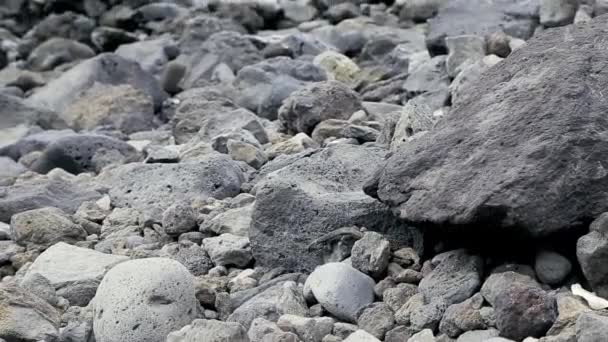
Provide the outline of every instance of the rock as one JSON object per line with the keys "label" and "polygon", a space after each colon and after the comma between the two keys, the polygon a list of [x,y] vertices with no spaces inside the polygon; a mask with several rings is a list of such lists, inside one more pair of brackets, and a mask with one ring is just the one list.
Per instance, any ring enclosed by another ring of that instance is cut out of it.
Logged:
{"label": "rock", "polygon": [[194,97],[186,99],[180,103],[171,122],[173,129],[173,134],[177,143],[182,144],[197,136],[203,141],[209,142],[213,138],[221,134],[232,132],[239,129],[246,129],[255,122],[259,122],[259,118],[253,113],[246,109],[238,107],[230,101],[223,99],[207,100]]}
{"label": "rock", "polygon": [[180,83],[184,77],[186,73],[187,69],[183,64],[178,61],[170,61],[167,65],[161,77],[160,83],[163,89],[167,92],[171,94],[179,93],[182,89]]}
{"label": "rock", "polygon": [[495,329],[491,329],[487,330],[476,330],[468,331],[459,336],[456,342],[486,342],[490,339],[498,336],[500,332]]}
{"label": "rock", "polygon": [[214,264],[221,266],[231,266],[244,267],[248,265],[252,259],[251,249],[249,245],[249,239],[247,238],[226,233],[216,237],[203,239],[203,244],[205,249],[209,254]]}
{"label": "rock", "polygon": [[487,328],[486,324],[480,310],[482,308],[484,300],[482,294],[477,294],[463,302],[449,306],[445,312],[439,326],[439,331],[453,338],[456,338],[464,332],[474,330],[479,330]]}
{"label": "rock", "polygon": [[91,33],[95,27],[95,21],[92,19],[80,14],[69,11],[66,11],[62,13],[52,13],[37,24],[29,34],[37,41],[42,42],[55,37],[58,37],[75,40],[86,43],[90,38]]}
{"label": "rock", "polygon": [[466,0],[446,1],[439,9],[436,16],[428,20],[429,26],[429,32],[427,38],[427,42],[431,49],[444,49],[444,37],[463,35],[475,35],[482,36],[499,31],[503,31],[511,36],[523,39],[531,37],[536,25],[538,7],[537,3],[525,0],[507,1],[503,0],[490,2],[479,0],[470,1]]}
{"label": "rock", "polygon": [[314,57],[313,64],[321,68],[326,72],[330,79],[339,81],[347,84],[351,84],[355,81],[361,70],[356,63],[346,56],[334,51],[326,51]]}
{"label": "rock", "polygon": [[374,277],[380,277],[388,265],[390,257],[390,242],[384,238],[381,234],[374,232],[368,232],[363,235],[363,237],[354,244],[351,254],[351,262],[353,267],[358,270]]}
{"label": "rock", "polygon": [[[414,228],[406,226],[390,219],[391,215],[385,207],[362,193],[361,188],[364,180],[382,160],[386,150],[349,145],[337,145],[324,149],[299,155],[289,166],[273,169],[255,186],[256,198],[249,235],[256,264],[271,267],[283,267],[289,270],[305,270],[310,271],[325,261],[340,261],[345,258],[352,247],[348,242],[353,240],[346,234],[344,243],[341,234],[334,236],[336,230],[345,227],[365,227],[369,230],[382,233],[396,248],[410,246],[417,250],[422,248],[421,233]],[[332,245],[336,246],[335,254]],[[346,254],[339,251],[344,249]]]}
{"label": "rock", "polygon": [[495,32],[486,37],[486,42],[487,54],[493,54],[499,57],[504,58],[508,56],[511,52],[510,42],[511,38],[503,32]]}
{"label": "rock", "polygon": [[7,157],[0,157],[0,184],[10,179],[14,179],[22,173],[26,171],[26,168],[22,164],[18,163],[11,159]]}
{"label": "rock", "polygon": [[277,324],[282,330],[295,333],[299,337],[302,342],[321,342],[324,337],[332,332],[334,321],[332,318],[328,317],[310,318],[297,316],[288,314],[282,316],[278,319]]}
{"label": "rock", "polygon": [[238,161],[242,161],[254,168],[257,169],[261,168],[268,160],[268,158],[264,151],[258,148],[254,145],[244,142],[233,140],[228,140],[227,147],[228,153],[232,159]]}
{"label": "rock", "polygon": [[190,66],[183,82],[185,88],[191,88],[209,81],[214,71],[218,66],[223,64],[230,68],[235,73],[244,67],[258,62],[262,60],[262,56],[254,44],[247,37],[236,32],[224,31],[212,35],[198,48],[196,53],[191,58]]}
{"label": "rock", "polygon": [[[0,193],[4,194],[0,198],[0,221],[5,222],[9,222],[12,216],[15,214],[29,210],[47,207],[56,207],[70,214],[74,213],[83,202],[97,199],[101,197],[99,193],[95,191],[59,178],[52,179],[43,179],[24,181],[11,186],[0,186]],[[54,194],[50,197],[48,194]]]}
{"label": "rock", "polygon": [[127,257],[114,255],[104,254],[90,249],[78,247],[59,242],[45,250],[33,263],[27,271],[26,276],[38,274],[47,279],[53,287],[74,305],[76,299],[82,300],[82,297],[78,298],[83,291],[93,286],[92,293],[83,300],[88,302],[94,295],[97,286],[107,271],[116,265],[127,260]]}
{"label": "rock", "polygon": [[256,295],[234,310],[234,311],[227,319],[228,322],[237,322],[242,324],[245,328],[249,328],[254,319],[261,317],[271,321],[277,321],[283,315],[288,314],[300,316],[306,316],[307,309],[301,288],[298,287],[294,281],[285,281],[277,284]]}
{"label": "rock", "polygon": [[379,340],[372,335],[368,333],[363,330],[357,330],[352,334],[345,339],[344,342],[380,342],[380,340]]}
{"label": "rock", "polygon": [[27,133],[27,126],[36,125],[46,129],[57,128],[65,128],[65,123],[60,119],[56,113],[46,108],[36,108],[29,105],[23,100],[17,97],[11,96],[0,92],[0,112],[2,116],[0,118],[0,131],[4,135],[0,140],[0,147],[2,147],[2,155],[7,155],[4,147],[13,143]]}
{"label": "rock", "polygon": [[9,341],[21,341],[56,340],[59,333],[60,314],[49,304],[43,300],[27,291],[15,285],[3,284],[0,288],[0,303],[2,318],[0,325],[0,338]]}
{"label": "rock", "polygon": [[[401,149],[390,158],[377,179],[378,197],[401,213],[401,217],[409,221],[486,228],[489,221],[506,236],[512,236],[514,227],[525,236],[542,236],[565,231],[590,217],[595,217],[606,210],[597,199],[603,195],[596,193],[590,199],[583,190],[575,199],[581,205],[571,206],[573,198],[563,193],[579,193],[578,189],[603,188],[601,179],[595,177],[598,163],[593,158],[600,155],[585,151],[584,158],[576,153],[580,135],[571,133],[579,128],[601,125],[604,109],[596,106],[596,102],[585,111],[585,121],[578,114],[580,100],[570,101],[563,100],[573,96],[577,98],[595,96],[582,90],[591,85],[581,77],[590,67],[594,70],[602,69],[602,62],[589,64],[597,50],[578,47],[574,42],[593,39],[603,28],[603,18],[598,18],[589,24],[549,30],[536,37],[517,53],[485,72],[475,85],[469,88],[471,98],[453,107],[449,114],[432,131]],[[563,177],[577,179],[577,182],[568,182],[567,191],[540,197],[535,189],[545,194],[544,189],[561,186]],[[603,146],[603,137],[591,133],[585,136],[587,146]],[[537,53],[550,48],[551,53],[542,58],[547,61],[539,70]],[[568,121],[568,126],[553,126],[556,119],[552,113],[560,113],[559,120]],[[536,127],[553,127],[557,130],[549,133]],[[471,180],[470,174],[478,175],[474,179],[484,179],[483,184]],[[567,167],[574,162],[582,163],[576,170]],[[563,79],[572,79],[568,87],[564,87]],[[571,36],[572,40],[563,41],[564,34]],[[476,157],[469,159],[474,145]],[[567,160],[553,157],[569,155]],[[517,73],[521,77],[505,77]],[[552,108],[548,103],[557,105],[559,109]],[[483,123],[487,129],[477,129]],[[567,140],[554,139],[559,136]]]}
{"label": "rock", "polygon": [[608,214],[604,213],[594,220],[590,227],[590,232],[580,238],[577,243],[577,258],[586,279],[588,280],[591,287],[599,296],[604,297],[608,296],[608,270],[605,269],[602,262],[608,254],[608,237],[606,239]]}
{"label": "rock", "polygon": [[329,263],[318,267],[311,273],[306,282],[305,288],[312,292],[317,301],[328,311],[340,319],[356,323],[358,311],[367,305],[372,303],[374,299],[374,281],[366,275],[343,263]]}
{"label": "rock", "polygon": [[313,5],[312,1],[308,0],[279,0],[279,6],[283,11],[286,18],[292,21],[297,23],[309,21],[313,19],[317,14],[317,9]]}
{"label": "rock", "polygon": [[177,235],[191,231],[197,226],[195,211],[189,203],[182,202],[178,202],[171,205],[163,212],[162,219],[162,225],[166,233],[172,235]]}
{"label": "rock", "polygon": [[196,319],[191,324],[187,325],[179,330],[173,332],[168,335],[166,341],[169,342],[193,342],[197,341],[214,342],[222,342],[226,341],[237,342],[249,342],[249,339],[243,326],[237,323],[224,322],[213,320]]}
{"label": "rock", "polygon": [[[392,136],[389,141],[391,151],[397,151],[402,145],[406,144],[420,134],[433,128],[435,121],[431,108],[424,104],[418,104],[414,101],[410,101],[396,114],[399,114],[398,120],[395,123]],[[390,123],[387,121],[383,130],[387,129]]]}
{"label": "rock", "polygon": [[382,294],[383,301],[389,305],[393,311],[397,311],[413,296],[418,293],[418,286],[410,284],[402,284],[398,284],[394,287],[386,289]]}
{"label": "rock", "polygon": [[359,327],[379,339],[384,340],[386,333],[392,329],[395,324],[393,312],[387,304],[381,303],[372,303],[361,311],[357,321]]}
{"label": "rock", "polygon": [[508,270],[502,270],[500,271],[495,271],[495,273],[490,275],[485,281],[481,289],[481,293],[486,301],[493,306],[500,293],[505,292],[507,287],[517,284],[521,285],[521,287],[534,287],[541,288],[540,284],[529,275],[524,274]]}
{"label": "rock", "polygon": [[71,63],[78,60],[87,59],[95,56],[95,52],[91,48],[84,44],[72,40],[61,38],[51,38],[34,49],[29,56],[27,61],[30,68],[35,71],[46,71],[51,70],[62,64]]}
{"label": "rock", "polygon": [[248,337],[251,342],[260,342],[264,337],[266,335],[273,333],[278,333],[283,332],[276,323],[272,322],[260,317],[253,320],[250,327],[248,331]]}
{"label": "rock", "polygon": [[444,0],[407,0],[400,2],[403,4],[401,8],[400,15],[400,19],[411,19],[419,21],[428,19],[434,17],[437,13],[439,9],[442,5],[447,2]]}
{"label": "rock", "polygon": [[599,341],[605,337],[608,332],[608,318],[607,316],[594,313],[582,313],[576,321],[576,342],[592,342]]}
{"label": "rock", "polygon": [[539,280],[543,283],[554,286],[563,283],[570,273],[572,268],[572,266],[569,260],[563,256],[555,252],[544,250],[546,251],[541,251],[536,255],[535,270]]}
{"label": "rock", "polygon": [[415,331],[426,329],[437,330],[442,317],[448,306],[444,299],[440,298],[433,298],[430,302],[419,307],[415,310],[412,310],[409,317],[411,326]]}
{"label": "rock", "polygon": [[137,36],[131,33],[121,29],[110,27],[105,26],[101,26],[96,28],[91,34],[91,40],[94,46],[99,50],[105,52],[111,52],[116,50],[119,46],[132,43],[138,40]]}
{"label": "rock", "polygon": [[172,243],[163,246],[160,252],[160,256],[170,258],[179,262],[188,269],[189,272],[195,276],[199,276],[207,273],[213,266],[212,261],[203,248],[196,244],[191,242],[180,242],[176,244]]}
{"label": "rock", "polygon": [[[521,340],[527,336],[539,337],[544,335],[557,318],[557,308],[555,298],[536,285],[532,279],[526,280],[527,276],[514,277],[513,272],[491,275],[482,288],[483,295],[492,305],[495,311],[497,327],[502,336],[516,340]],[[490,292],[488,287],[495,287]],[[507,277],[515,280],[510,281]],[[493,293],[489,297],[488,293]]]}
{"label": "rock", "polygon": [[319,122],[329,119],[340,119],[347,120],[355,112],[362,109],[361,102],[358,95],[343,84],[336,81],[326,81],[312,84],[291,94],[283,103],[279,111],[279,119],[282,125],[290,131],[295,133],[302,132],[310,134],[314,128]]}
{"label": "rock", "polygon": [[95,83],[118,85],[123,84],[128,84],[141,91],[153,99],[155,108],[159,109],[166,96],[156,81],[152,76],[141,69],[137,63],[122,58],[114,54],[106,53],[84,61],[64,73],[59,77],[38,89],[27,99],[26,104],[59,112],[63,111],[76,101],[83,91],[90,88]]}
{"label": "rock", "polygon": [[447,37],[445,40],[449,53],[446,63],[447,72],[451,77],[455,77],[458,74],[459,68],[467,59],[477,60],[481,59],[485,56],[486,48],[486,43],[484,37],[472,35],[463,35],[461,36],[455,36]]}
{"label": "rock", "polygon": [[201,231],[210,231],[219,234],[228,233],[239,236],[249,236],[249,226],[250,228],[254,204],[250,204],[242,207],[230,209],[225,212],[219,214],[210,219],[205,220],[201,225]]}
{"label": "rock", "polygon": [[83,241],[87,236],[86,231],[79,225],[73,222],[71,218],[64,212],[60,209],[51,207],[46,207],[18,213],[11,218],[11,234],[13,238],[17,243],[30,249],[36,249],[43,250],[59,242],[63,242],[74,243],[78,241]]}
{"label": "rock", "polygon": [[450,85],[450,88],[452,96],[452,101],[453,105],[456,105],[466,101],[468,96],[475,96],[474,94],[467,92],[468,88],[476,84],[484,71],[497,64],[496,60],[491,60],[487,58],[491,56],[485,56],[487,57],[477,61],[478,62],[467,61],[461,65],[460,71]]}
{"label": "rock", "polygon": [[244,179],[240,167],[226,156],[222,155],[210,155],[203,158],[198,162],[174,164],[146,164],[134,163],[123,165],[111,170],[105,170],[98,178],[99,184],[104,184],[110,188],[109,194],[115,207],[135,208],[143,213],[145,218],[161,223],[163,211],[172,204],[182,200],[188,202],[196,198],[205,198],[212,197],[218,199],[235,196],[240,192],[240,186]]}
{"label": "rock", "polygon": [[115,128],[127,134],[153,129],[155,127],[154,104],[153,99],[143,91],[129,84],[113,85],[96,83],[82,93],[77,99],[61,112],[60,117],[65,120],[68,126],[76,130],[91,130],[98,126],[105,126]]}
{"label": "rock", "polygon": [[596,0],[594,3],[594,14],[597,16],[607,13],[608,13],[608,1],[604,0]]}
{"label": "rock", "polygon": [[273,120],[277,118],[278,111],[283,101],[293,92],[301,89],[311,82],[318,82],[326,80],[326,72],[319,66],[303,59],[293,59],[286,57],[274,57],[242,68],[237,74],[233,83],[238,92],[235,101],[240,105],[254,112],[259,116]]}
{"label": "rock", "polygon": [[304,151],[308,149],[315,149],[319,147],[319,144],[312,139],[305,133],[299,133],[294,136],[282,142],[273,145],[266,151],[269,158],[273,159],[281,155],[287,155],[296,154]]}
{"label": "rock", "polygon": [[117,55],[127,59],[138,63],[143,70],[153,75],[158,76],[160,75],[164,67],[169,61],[171,56],[167,54],[169,50],[176,47],[176,43],[166,36],[158,37],[160,38],[120,45],[115,52]]}
{"label": "rock", "polygon": [[125,142],[107,136],[92,134],[75,134],[58,139],[50,144],[43,150],[42,154],[31,167],[32,170],[41,173],[47,173],[55,168],[60,168],[73,174],[78,174],[84,172],[98,172],[110,163],[126,163],[136,161],[140,155],[133,147]]}
{"label": "rock", "polygon": [[0,264],[5,264],[10,263],[12,258],[17,254],[25,252],[25,249],[14,242],[9,240],[0,241]]}
{"label": "rock", "polygon": [[540,23],[546,27],[551,27],[567,25],[572,23],[578,7],[578,1],[572,0],[559,0],[555,1],[547,0],[541,0],[539,13],[540,17]]}
{"label": "rock", "polygon": [[246,33],[245,27],[228,18],[219,18],[206,14],[198,14],[190,18],[185,18],[183,21],[183,28],[179,44],[182,54],[191,55],[196,53],[204,42],[213,34],[222,31],[232,31],[240,33]]}
{"label": "rock", "polygon": [[193,278],[187,270],[179,263],[170,259],[160,258],[149,258],[124,262],[111,269],[104,277],[97,291],[95,302],[94,330],[96,340],[100,342],[114,341],[127,339],[134,342],[141,341],[151,342],[158,341],[165,341],[170,332],[180,328],[189,323],[198,315],[198,302],[195,297]]}
{"label": "rock", "polygon": [[422,279],[419,285],[420,292],[424,294],[425,298],[429,301],[434,298],[441,298],[445,300],[448,305],[459,303],[469,298],[481,287],[482,261],[480,257],[469,255],[465,250],[455,250],[434,256],[438,263],[433,270],[433,271]]}
{"label": "rock", "polygon": [[424,329],[411,336],[407,341],[408,342],[436,342],[436,340],[432,330],[428,329]]}
{"label": "rock", "polygon": [[413,70],[403,84],[403,88],[407,93],[409,97],[418,97],[418,99],[432,110],[436,110],[444,106],[449,94],[449,75],[446,66],[446,56],[436,56],[428,61],[422,63],[417,69]]}

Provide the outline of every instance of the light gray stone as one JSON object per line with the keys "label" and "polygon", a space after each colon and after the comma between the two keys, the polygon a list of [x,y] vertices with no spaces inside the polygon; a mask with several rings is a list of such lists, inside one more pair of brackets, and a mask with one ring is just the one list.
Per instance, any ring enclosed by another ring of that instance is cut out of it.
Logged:
{"label": "light gray stone", "polygon": [[196,342],[200,341],[211,342],[248,342],[250,341],[243,326],[238,323],[227,322],[223,322],[215,320],[209,320],[197,319],[179,330],[173,332],[168,335],[166,341],[169,342]]}
{"label": "light gray stone", "polygon": [[198,316],[198,302],[195,296],[193,277],[186,268],[176,261],[164,258],[151,258],[128,261],[120,264],[109,271],[100,284],[95,299],[95,312],[94,327],[96,342],[110,342],[126,340],[134,342],[164,342],[170,332],[180,328],[189,323]]}
{"label": "light gray stone", "polygon": [[212,260],[216,266],[233,266],[242,267],[247,266],[252,259],[251,249],[248,237],[239,236],[228,233],[225,233],[219,236],[205,239],[204,238],[203,243],[205,249],[209,254]]}
{"label": "light gray stone", "polygon": [[373,302],[374,298],[374,282],[372,278],[343,263],[329,263],[318,267],[311,273],[307,280],[305,285],[306,291],[311,291],[318,302],[328,311],[337,317],[350,322],[356,322],[359,310]]}

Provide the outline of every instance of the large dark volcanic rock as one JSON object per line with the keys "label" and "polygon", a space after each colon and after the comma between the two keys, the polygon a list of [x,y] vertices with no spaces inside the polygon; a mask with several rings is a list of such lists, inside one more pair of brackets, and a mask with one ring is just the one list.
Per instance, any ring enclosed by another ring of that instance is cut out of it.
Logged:
{"label": "large dark volcanic rock", "polygon": [[429,222],[433,224],[466,225],[490,223],[487,227],[503,228],[509,235],[517,229],[536,237],[569,230],[608,210],[608,99],[607,95],[608,79],[608,16],[602,16],[589,23],[549,30],[541,34],[501,63],[488,70],[434,130],[404,146],[389,159],[384,167],[366,187],[366,191],[397,210],[401,217],[411,222]]}
{"label": "large dark volcanic rock", "polygon": [[303,270],[312,271],[316,266],[324,263],[324,249],[311,249],[307,248],[312,242],[342,227],[357,226],[386,234],[395,246],[410,246],[421,252],[422,247],[422,236],[418,230],[400,223],[392,216],[389,207],[361,192],[362,183],[371,175],[375,166],[383,160],[386,151],[379,148],[348,145],[338,145],[304,154],[291,164],[272,172],[257,184],[256,202],[249,234],[253,253],[257,264],[272,267],[283,267],[289,270]]}

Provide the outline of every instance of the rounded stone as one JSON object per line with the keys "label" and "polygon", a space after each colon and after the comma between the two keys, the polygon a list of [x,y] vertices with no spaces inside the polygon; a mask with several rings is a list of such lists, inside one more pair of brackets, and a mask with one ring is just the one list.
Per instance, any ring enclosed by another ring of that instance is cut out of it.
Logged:
{"label": "rounded stone", "polygon": [[197,317],[198,309],[193,278],[186,268],[178,262],[167,258],[149,258],[129,261],[120,264],[109,271],[103,279],[96,293],[94,323],[95,338],[99,342],[116,342],[120,341],[141,342],[164,342],[170,332],[177,330],[188,324]]}
{"label": "rounded stone", "polygon": [[550,285],[560,285],[568,276],[572,269],[572,264],[566,257],[554,252],[544,250],[546,251],[541,251],[536,255],[535,270],[538,277],[541,282]]}
{"label": "rounded stone", "polygon": [[305,284],[305,292],[311,291],[318,302],[328,311],[337,317],[346,321],[355,322],[360,309],[374,302],[374,288],[375,284],[372,278],[344,263],[328,263],[317,268],[310,274]]}

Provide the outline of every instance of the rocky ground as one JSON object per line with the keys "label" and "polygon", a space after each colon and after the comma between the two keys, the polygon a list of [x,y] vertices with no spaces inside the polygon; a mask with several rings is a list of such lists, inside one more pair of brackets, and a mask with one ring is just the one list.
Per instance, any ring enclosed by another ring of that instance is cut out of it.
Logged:
{"label": "rocky ground", "polygon": [[343,0],[0,0],[0,342],[96,342],[608,342],[608,58],[608,0],[407,0],[385,1]]}

